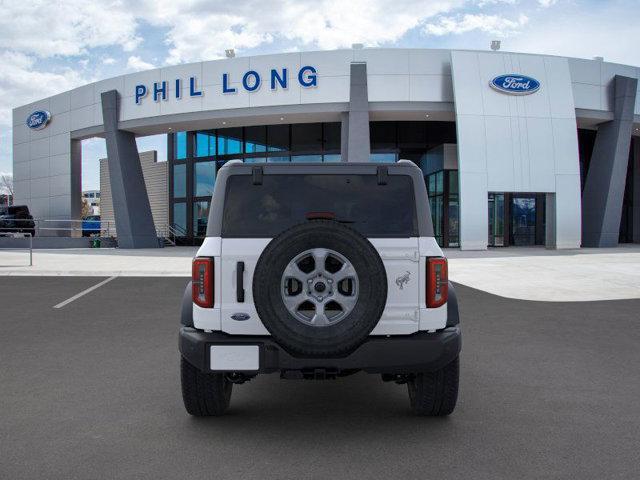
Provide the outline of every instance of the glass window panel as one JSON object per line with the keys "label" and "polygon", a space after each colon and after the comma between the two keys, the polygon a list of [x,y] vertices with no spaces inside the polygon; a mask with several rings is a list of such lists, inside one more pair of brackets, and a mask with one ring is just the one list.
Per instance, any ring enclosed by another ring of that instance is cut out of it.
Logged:
{"label": "glass window panel", "polygon": [[370,155],[370,159],[372,162],[379,163],[395,163],[397,157],[396,153],[374,153]]}
{"label": "glass window panel", "polygon": [[239,128],[234,128],[218,129],[218,155],[223,155],[238,154],[242,153],[242,128],[238,127]]}
{"label": "glass window panel", "polygon": [[187,158],[187,132],[176,132],[174,138],[174,158],[178,160]]}
{"label": "glass window panel", "polygon": [[289,151],[289,125],[267,125],[267,131],[268,151],[272,152],[275,151]]}
{"label": "glass window panel", "polygon": [[187,231],[186,230],[187,225],[186,220],[187,215],[186,204],[185,202],[173,203],[173,223],[177,228],[177,230],[186,235]]}
{"label": "glass window panel", "polygon": [[186,197],[186,164],[175,164],[173,167],[173,197],[175,198]]}
{"label": "glass window panel", "polygon": [[319,123],[310,123],[308,124],[293,124],[291,127],[291,151],[322,151],[322,125]]}
{"label": "glass window panel", "polygon": [[255,153],[266,152],[267,148],[267,131],[266,126],[253,126],[249,127],[245,127],[245,153]]}
{"label": "glass window panel", "polygon": [[264,157],[250,157],[244,159],[244,163],[261,163],[266,162],[266,158]]}
{"label": "glass window panel", "polygon": [[294,162],[309,162],[307,163],[316,162],[322,162],[322,155],[318,154],[319,155],[295,155],[291,157],[291,161]]}
{"label": "glass window panel", "polygon": [[216,167],[216,161],[208,161],[206,162],[198,162],[194,163],[194,196],[209,196],[213,194],[213,189],[215,181]]}
{"label": "glass window panel", "polygon": [[335,150],[339,151],[341,148],[341,123],[335,122],[337,123],[326,123],[323,125],[324,137],[324,150],[327,151]]}
{"label": "glass window panel", "polygon": [[396,133],[396,122],[371,122],[370,125],[371,149],[393,149],[397,148]]}
{"label": "glass window panel", "polygon": [[449,247],[459,247],[459,206],[458,199],[449,199],[448,215],[449,243]]}
{"label": "glass window panel", "polygon": [[272,163],[279,163],[288,162],[290,161],[290,157],[288,156],[278,156],[276,157],[267,157],[267,162]]}
{"label": "glass window panel", "polygon": [[442,194],[443,192],[443,181],[444,173],[445,172],[441,171],[437,173],[436,174],[436,193],[438,194]]}
{"label": "glass window panel", "polygon": [[326,154],[323,156],[324,162],[341,162],[341,155],[339,154]]}
{"label": "glass window panel", "polygon": [[210,202],[206,201],[199,201],[193,203],[193,232],[194,236],[199,237],[205,237],[207,227],[210,204]]}
{"label": "glass window panel", "polygon": [[458,171],[456,170],[450,170],[449,173],[449,191],[451,195],[458,194]]}
{"label": "glass window panel", "polygon": [[432,174],[427,177],[428,179],[428,183],[427,185],[428,193],[431,197],[432,196],[436,194],[435,181],[435,176],[436,175]]}
{"label": "glass window panel", "polygon": [[216,152],[215,151],[215,133],[211,131],[204,132],[196,132],[195,137],[195,145],[194,152],[196,157],[201,157],[214,156]]}

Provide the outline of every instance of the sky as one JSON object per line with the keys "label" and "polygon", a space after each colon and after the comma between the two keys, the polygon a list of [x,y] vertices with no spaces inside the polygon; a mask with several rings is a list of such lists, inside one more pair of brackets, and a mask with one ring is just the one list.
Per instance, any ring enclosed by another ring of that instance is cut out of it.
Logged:
{"label": "sky", "polygon": [[[355,42],[374,47],[489,49],[490,40],[501,39],[503,51],[541,53],[588,58],[601,56],[607,61],[640,66],[640,2],[636,0],[304,0],[238,0],[234,2],[214,0],[66,0],[0,0],[0,173],[12,173],[12,108],[102,79],[161,66],[223,58],[225,49],[234,48],[238,56],[305,50],[326,50],[349,47]],[[106,156],[103,139],[83,141],[83,189],[98,188],[98,159]],[[139,138],[140,150],[158,149],[160,159],[166,158],[166,137]]]}

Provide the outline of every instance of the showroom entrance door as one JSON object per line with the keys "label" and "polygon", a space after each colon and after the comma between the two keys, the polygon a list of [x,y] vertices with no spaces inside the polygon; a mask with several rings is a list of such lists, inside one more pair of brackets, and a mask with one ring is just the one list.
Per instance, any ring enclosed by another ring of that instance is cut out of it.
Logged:
{"label": "showroom entrance door", "polygon": [[528,246],[535,245],[536,223],[536,200],[535,196],[519,196],[512,196],[511,203],[511,217],[510,226],[511,244],[515,246]]}

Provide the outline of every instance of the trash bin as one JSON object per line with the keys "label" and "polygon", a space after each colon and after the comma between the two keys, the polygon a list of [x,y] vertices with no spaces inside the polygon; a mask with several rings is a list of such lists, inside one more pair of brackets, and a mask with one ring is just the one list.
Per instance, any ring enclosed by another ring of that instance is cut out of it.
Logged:
{"label": "trash bin", "polygon": [[100,238],[94,238],[91,243],[91,247],[94,248],[100,248],[101,246],[101,242]]}

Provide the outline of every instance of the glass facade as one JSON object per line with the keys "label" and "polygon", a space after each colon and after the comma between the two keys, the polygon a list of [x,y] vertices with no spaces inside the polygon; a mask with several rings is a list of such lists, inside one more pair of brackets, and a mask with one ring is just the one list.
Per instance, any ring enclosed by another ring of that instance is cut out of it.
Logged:
{"label": "glass facade", "polygon": [[427,151],[420,159],[418,163],[423,172],[429,198],[435,237],[440,246],[449,247],[458,247],[460,242],[459,207],[459,178],[457,169],[457,162],[455,146],[442,144]]}
{"label": "glass facade", "polygon": [[440,170],[424,176],[427,187],[434,230],[434,235],[439,245],[446,247],[459,247],[459,203],[458,170]]}
{"label": "glass facade", "polygon": [[[177,132],[169,135],[168,147],[170,166],[170,222],[185,232],[186,241],[199,242],[206,234],[207,218],[217,170],[230,159],[242,159],[245,163],[278,162],[341,162],[341,122],[266,125],[205,130],[190,132]],[[450,122],[370,122],[371,161],[378,163],[392,163],[403,157],[417,162],[431,149],[443,143],[456,143],[455,123]],[[437,212],[439,242],[448,239],[455,240],[451,245],[458,241],[457,172],[442,172],[440,179],[433,178],[440,186],[432,201],[432,209]],[[455,183],[455,190],[449,186],[450,181]],[[443,182],[449,182],[445,189]]]}

